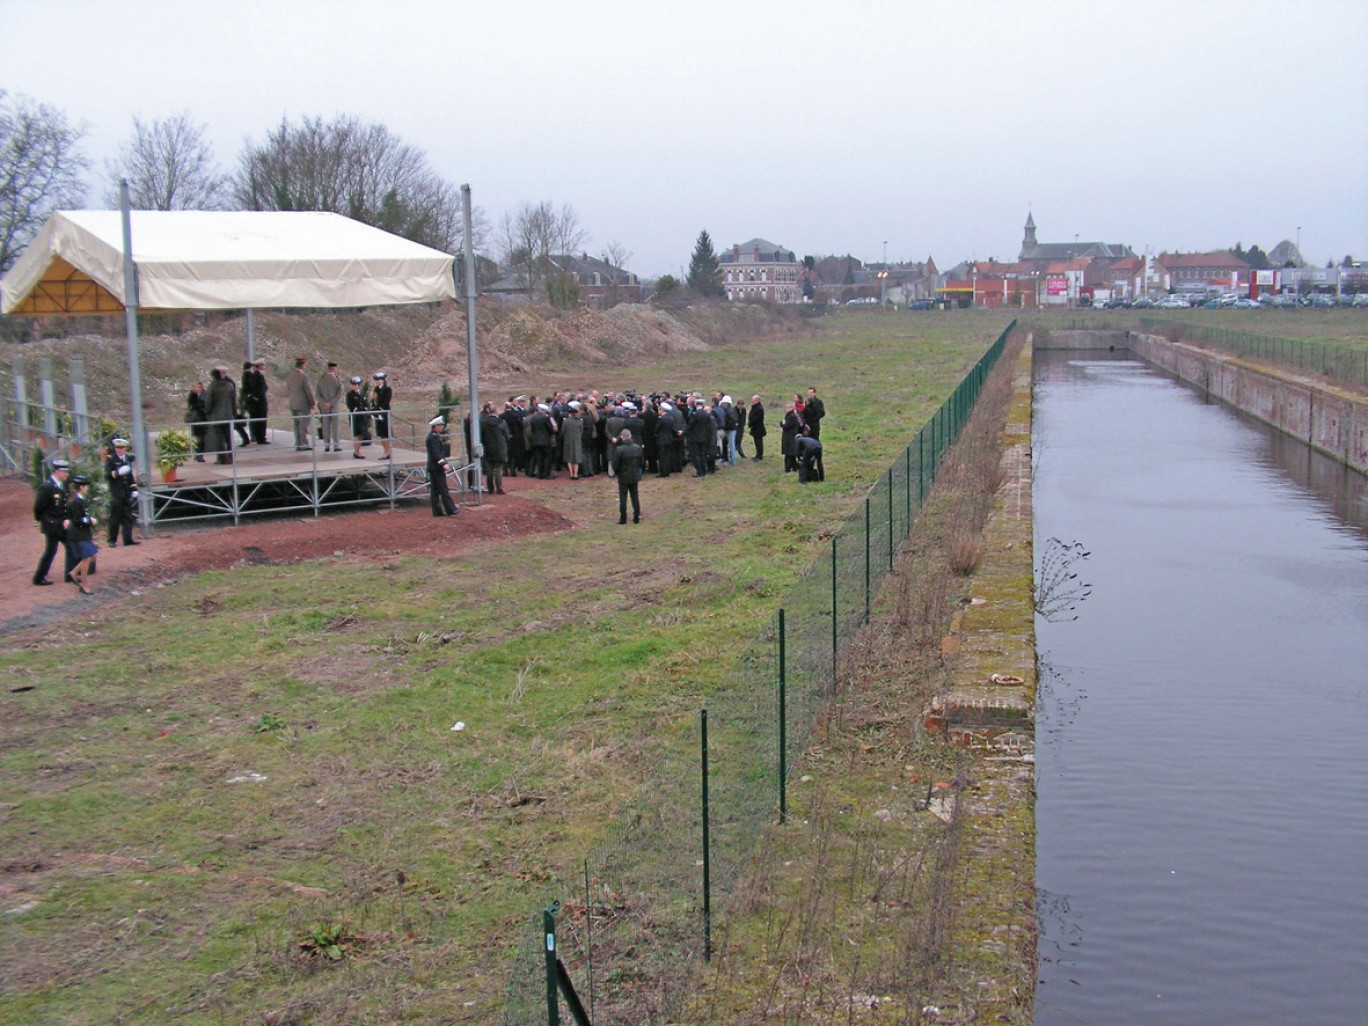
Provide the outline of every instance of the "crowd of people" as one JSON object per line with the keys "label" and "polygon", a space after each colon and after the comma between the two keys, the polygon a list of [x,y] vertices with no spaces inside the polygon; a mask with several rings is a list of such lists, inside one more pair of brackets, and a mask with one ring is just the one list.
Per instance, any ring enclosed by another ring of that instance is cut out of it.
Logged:
{"label": "crowd of people", "polygon": [[[328,361],[325,371],[314,380],[308,375],[306,357],[298,356],[283,383],[286,405],[290,414],[295,452],[314,449],[315,427],[324,452],[342,452],[344,425],[356,459],[364,459],[361,448],[377,441],[383,449],[379,459],[392,459],[390,433],[393,390],[386,371],[374,372],[370,389],[363,388],[364,378],[355,375],[345,384],[335,361]],[[235,383],[228,367],[211,368],[209,386],[198,380],[187,395],[185,418],[195,442],[195,461],[204,463],[209,455],[219,464],[232,464],[234,447],[270,444],[268,425],[269,401],[264,361],[245,361],[239,384]]]}
{"label": "crowd of people", "polygon": [[[504,495],[504,478],[522,475],[547,480],[563,472],[574,482],[607,473],[619,485],[619,524],[642,519],[638,484],[647,474],[662,478],[689,472],[701,478],[744,459],[763,462],[769,431],[763,399],[754,394],[746,404],[722,392],[639,392],[629,390],[511,396],[503,403],[485,402],[480,414],[481,467],[488,491]],[[316,417],[324,451],[341,452],[344,409],[355,459],[374,438],[384,449],[379,459],[391,459],[390,422],[394,394],[386,371],[374,372],[370,390],[357,375],[344,384],[334,361],[318,379],[310,381],[304,357],[297,357],[284,385],[296,451],[312,451]],[[243,366],[240,391],[225,367],[212,368],[208,388],[198,381],[187,397],[186,419],[195,440],[195,460],[232,463],[235,431],[240,446],[268,444],[265,362],[248,360]],[[46,541],[32,583],[44,587],[59,547],[65,550],[65,580],[84,594],[97,552],[87,478],[72,475],[66,460],[53,459],[49,477],[37,489],[33,514]],[[787,400],[779,429],[784,471],[796,473],[801,484],[825,479],[820,430],[827,410],[814,387]],[[132,532],[137,520],[137,477],[126,439],[115,438],[104,467],[110,497],[107,545],[137,545]],[[452,458],[445,417],[432,418],[425,442],[432,514],[441,518],[459,514],[446,482]],[[467,455],[473,447],[469,414],[463,420]],[[745,454],[747,436],[754,455]]]}
{"label": "crowd of people", "polygon": [[[647,474],[662,478],[690,471],[699,478],[746,458],[763,462],[768,429],[763,399],[755,394],[746,405],[719,391],[708,397],[698,392],[557,392],[549,396],[513,395],[502,404],[484,402],[479,419],[482,465],[490,491],[503,494],[503,478],[524,475],[547,480],[563,471],[571,481],[607,474],[617,478],[619,487],[619,523],[625,523],[630,500],[635,522],[641,518],[636,485]],[[814,388],[809,388],[806,397],[799,393],[787,402],[779,428],[785,472],[796,472],[801,483],[825,479],[820,435],[826,407]],[[467,454],[471,452],[471,430],[468,414],[463,423]],[[744,443],[748,435],[754,455],[747,458]]]}

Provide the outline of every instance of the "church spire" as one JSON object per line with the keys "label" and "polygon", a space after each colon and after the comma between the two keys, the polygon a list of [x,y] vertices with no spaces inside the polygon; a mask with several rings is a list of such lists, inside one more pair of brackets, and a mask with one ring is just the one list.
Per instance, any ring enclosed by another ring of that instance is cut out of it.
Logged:
{"label": "church spire", "polygon": [[1028,209],[1028,216],[1024,228],[1024,236],[1022,245],[1023,253],[1027,250],[1037,246],[1036,233],[1036,228],[1032,214]]}

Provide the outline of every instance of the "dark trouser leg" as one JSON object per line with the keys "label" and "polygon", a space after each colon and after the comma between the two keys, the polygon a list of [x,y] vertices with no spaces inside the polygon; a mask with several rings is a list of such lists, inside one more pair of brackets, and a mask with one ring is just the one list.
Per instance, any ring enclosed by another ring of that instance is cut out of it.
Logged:
{"label": "dark trouser leg", "polygon": [[45,535],[45,547],[33,576],[33,581],[36,583],[46,578],[53,562],[59,545],[61,545],[61,539],[50,535]]}
{"label": "dark trouser leg", "polygon": [[627,486],[633,513],[633,522],[639,522],[640,518],[639,485],[635,481]]}
{"label": "dark trouser leg", "polygon": [[629,486],[619,478],[618,481],[618,490],[619,524],[626,524],[626,516],[627,502]]}
{"label": "dark trouser leg", "polygon": [[755,459],[762,460],[764,453],[764,436],[752,436],[755,450]]}

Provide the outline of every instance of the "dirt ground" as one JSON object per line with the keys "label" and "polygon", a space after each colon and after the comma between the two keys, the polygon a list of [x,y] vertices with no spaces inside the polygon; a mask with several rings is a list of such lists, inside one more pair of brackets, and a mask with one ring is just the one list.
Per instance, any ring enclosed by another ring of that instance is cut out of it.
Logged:
{"label": "dirt ground", "polygon": [[54,587],[36,587],[30,582],[44,543],[32,516],[33,491],[25,481],[0,479],[0,550],[12,553],[9,562],[0,568],[0,634],[79,615],[95,606],[202,571],[247,564],[281,564],[322,557],[377,560],[424,554],[449,556],[467,547],[574,527],[573,523],[536,500],[537,492],[557,483],[520,476],[505,480],[506,495],[486,496],[482,506],[466,506],[457,518],[433,519],[426,502],[410,502],[395,509],[351,509],[322,516],[248,517],[235,527],[228,520],[200,522],[193,526],[158,526],[150,538],[135,529],[136,547],[106,547],[103,524],[95,530],[100,549],[96,573],[89,581],[93,596],[81,596],[73,585],[61,583],[63,553],[59,552],[49,577]]}

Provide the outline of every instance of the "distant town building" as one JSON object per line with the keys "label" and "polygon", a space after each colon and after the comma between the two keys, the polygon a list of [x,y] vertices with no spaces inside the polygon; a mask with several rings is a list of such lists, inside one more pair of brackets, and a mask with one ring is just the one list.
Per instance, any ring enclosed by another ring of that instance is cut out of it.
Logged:
{"label": "distant town building", "polygon": [[1165,291],[1199,292],[1208,291],[1239,292],[1248,291],[1252,269],[1248,263],[1226,249],[1202,253],[1161,253],[1153,260],[1157,287]]}
{"label": "distant town building", "polygon": [[803,267],[792,252],[760,238],[755,238],[745,243],[733,245],[731,251],[721,253],[718,258],[726,299],[733,301],[765,301],[785,304],[801,302],[802,297],[800,278]]}
{"label": "distant town building", "polygon": [[[631,272],[585,254],[577,256],[563,254],[550,257],[548,270],[542,277],[543,285],[547,276],[556,272],[569,272],[579,287],[579,301],[580,305],[607,306],[617,303],[638,302],[642,301],[642,287],[638,276]],[[529,277],[525,269],[515,269],[482,290],[482,294],[507,303],[527,303],[531,297]]]}

